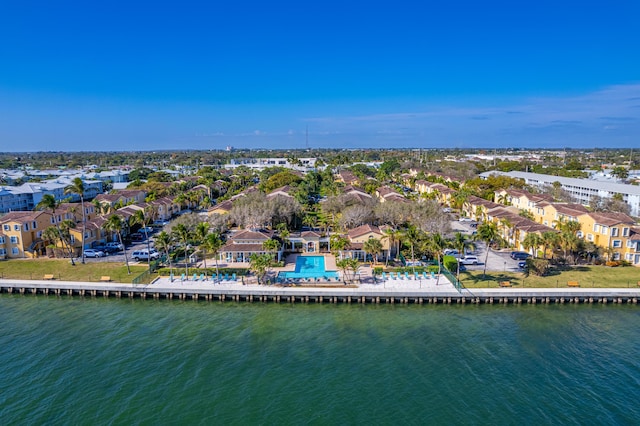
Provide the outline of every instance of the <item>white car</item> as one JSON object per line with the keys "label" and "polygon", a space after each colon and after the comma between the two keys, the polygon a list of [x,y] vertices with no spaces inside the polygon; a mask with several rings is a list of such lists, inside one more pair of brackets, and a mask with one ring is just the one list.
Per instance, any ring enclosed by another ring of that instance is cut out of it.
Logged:
{"label": "white car", "polygon": [[103,251],[92,249],[85,249],[84,252],[84,256],[87,258],[105,257],[105,253]]}
{"label": "white car", "polygon": [[460,257],[459,261],[461,264],[466,265],[476,265],[480,263],[478,258],[476,257],[478,256],[465,256],[461,258]]}
{"label": "white car", "polygon": [[104,245],[107,247],[109,247],[114,248],[118,250],[123,250],[123,245],[118,242],[109,242]]}
{"label": "white car", "polygon": [[473,222],[473,219],[468,217],[460,217],[459,220],[459,222]]}
{"label": "white car", "polygon": [[132,257],[137,261],[144,260],[150,260],[148,259],[154,260],[160,257],[159,253],[158,252],[154,250],[149,251],[145,250],[139,250],[135,251],[132,253]]}

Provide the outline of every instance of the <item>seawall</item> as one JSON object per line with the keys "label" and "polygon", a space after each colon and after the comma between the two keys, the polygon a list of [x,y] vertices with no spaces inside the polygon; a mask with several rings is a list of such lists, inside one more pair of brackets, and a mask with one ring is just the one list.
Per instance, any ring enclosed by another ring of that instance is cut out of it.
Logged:
{"label": "seawall", "polygon": [[464,290],[459,293],[448,286],[440,290],[426,289],[421,291],[396,289],[326,288],[256,286],[245,286],[237,284],[224,286],[207,284],[197,285],[166,285],[160,284],[138,285],[115,283],[96,283],[26,280],[5,280],[0,280],[0,293],[21,294],[115,298],[166,299],[218,301],[290,303],[432,304],[566,304],[589,303],[612,304],[637,304],[640,299],[640,289],[607,288],[603,289],[585,288],[547,289],[503,289],[495,288]]}

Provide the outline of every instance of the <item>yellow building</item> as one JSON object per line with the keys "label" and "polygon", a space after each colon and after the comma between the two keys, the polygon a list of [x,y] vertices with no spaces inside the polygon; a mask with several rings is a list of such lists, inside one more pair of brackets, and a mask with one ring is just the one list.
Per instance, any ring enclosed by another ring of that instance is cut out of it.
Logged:
{"label": "yellow building", "polygon": [[30,258],[37,257],[45,253],[45,243],[42,238],[43,231],[49,227],[54,225],[53,221],[53,217],[50,213],[42,211],[18,211],[8,213],[0,218],[0,258]]}
{"label": "yellow building", "polygon": [[[638,249],[637,234],[633,231],[635,223],[634,219],[623,213],[616,213],[592,212],[581,215],[578,219],[582,226],[581,230],[578,235],[587,241],[592,242],[597,246],[603,248],[605,257],[611,260],[619,260],[628,258],[627,254],[633,256],[632,260],[634,260]],[[637,265],[639,263],[631,262]]]}

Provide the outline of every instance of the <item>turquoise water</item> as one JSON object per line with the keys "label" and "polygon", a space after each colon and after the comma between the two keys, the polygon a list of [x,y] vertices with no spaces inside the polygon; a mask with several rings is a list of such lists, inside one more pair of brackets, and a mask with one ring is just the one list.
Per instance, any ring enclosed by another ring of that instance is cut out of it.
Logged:
{"label": "turquoise water", "polygon": [[325,260],[323,256],[298,256],[296,260],[295,270],[292,272],[281,272],[277,275],[281,278],[319,278],[323,277],[328,278],[338,278],[338,274],[334,271],[328,272],[325,267]]}
{"label": "turquoise water", "polygon": [[640,414],[640,308],[632,306],[567,305],[561,306],[432,306],[290,305],[91,299],[4,295],[0,297],[0,360],[0,418],[3,424],[315,424],[533,424],[636,424]]}

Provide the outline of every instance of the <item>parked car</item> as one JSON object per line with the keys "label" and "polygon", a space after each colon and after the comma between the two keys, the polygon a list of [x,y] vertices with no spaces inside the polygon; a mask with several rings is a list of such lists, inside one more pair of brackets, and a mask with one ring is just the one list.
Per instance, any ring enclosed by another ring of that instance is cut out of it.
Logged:
{"label": "parked car", "polygon": [[90,258],[103,257],[105,256],[105,252],[99,250],[93,249],[85,249],[84,252],[85,257]]}
{"label": "parked car", "polygon": [[119,251],[118,247],[111,246],[104,244],[98,244],[100,245],[95,245],[92,249],[100,251],[103,251],[106,255],[111,254]]}
{"label": "parked car", "polygon": [[156,227],[162,227],[169,224],[169,222],[164,220],[155,220],[152,225]]}
{"label": "parked car", "polygon": [[130,237],[131,241],[137,241],[137,242],[145,240],[144,239],[144,235],[140,233],[137,232],[135,233],[130,234]]}
{"label": "parked car", "polygon": [[459,261],[461,264],[466,265],[476,265],[480,263],[477,257],[478,256],[465,256],[461,258],[460,257]]}
{"label": "parked car", "polygon": [[459,220],[459,222],[473,222],[473,219],[468,217],[460,217]]}
{"label": "parked car", "polygon": [[529,253],[520,251],[513,251],[512,253],[511,251],[510,257],[515,260],[525,260],[531,256]]}
{"label": "parked car", "polygon": [[525,261],[519,261],[518,263],[518,267],[521,269],[526,269],[527,265],[527,262]]}
{"label": "parked car", "polygon": [[123,245],[118,242],[109,242],[104,245],[107,247],[108,247],[116,249],[118,251],[123,250]]}
{"label": "parked car", "polygon": [[132,253],[132,257],[137,261],[144,260],[150,260],[148,259],[154,260],[160,257],[160,255],[157,251],[153,250],[149,251],[145,249],[143,250],[137,250]]}
{"label": "parked car", "polygon": [[144,227],[140,228],[138,232],[142,234],[143,235],[145,234],[145,230],[147,234],[150,234],[154,232],[154,228],[150,227],[146,226],[148,227]]}

